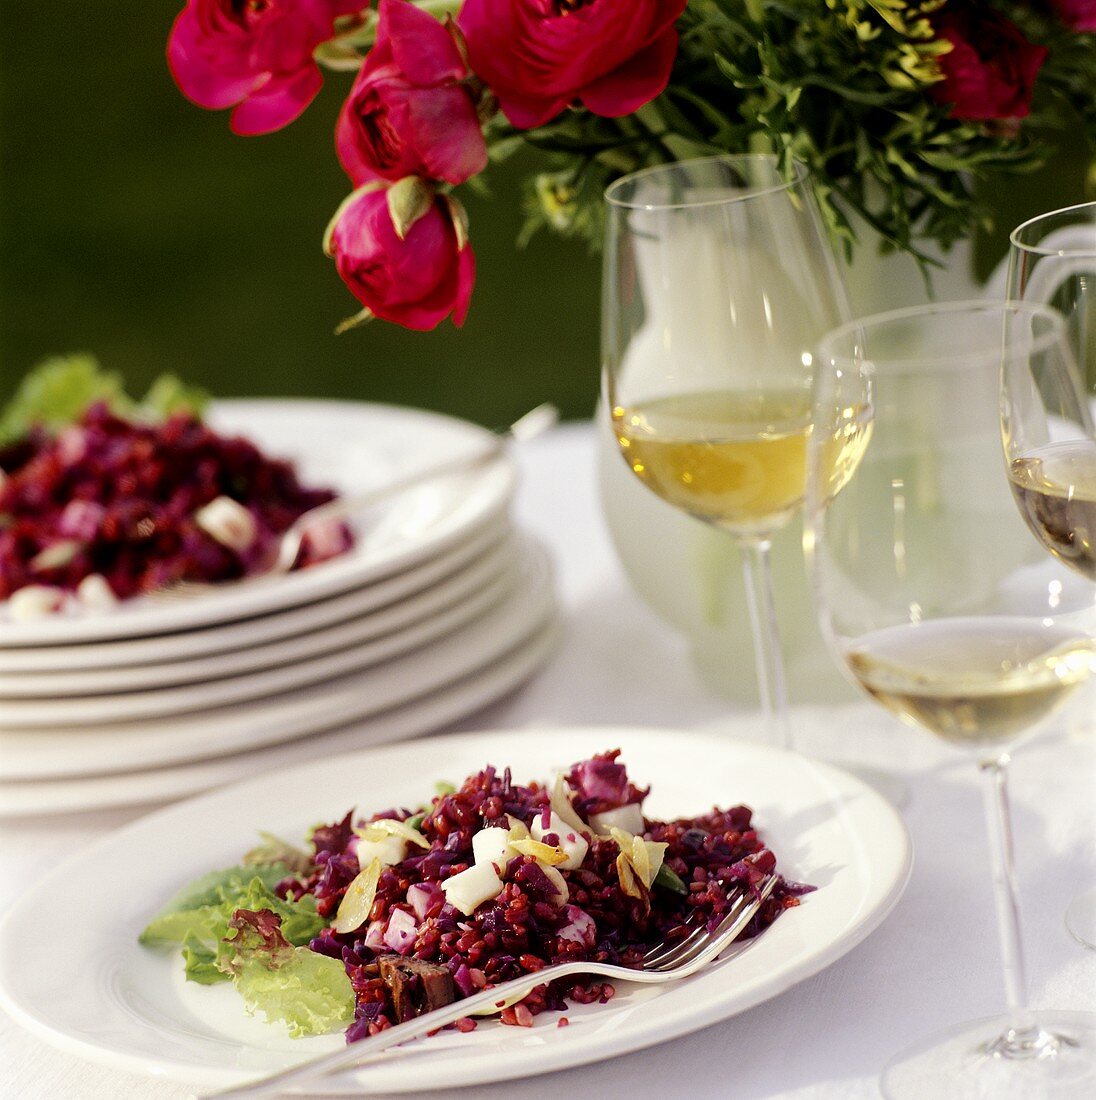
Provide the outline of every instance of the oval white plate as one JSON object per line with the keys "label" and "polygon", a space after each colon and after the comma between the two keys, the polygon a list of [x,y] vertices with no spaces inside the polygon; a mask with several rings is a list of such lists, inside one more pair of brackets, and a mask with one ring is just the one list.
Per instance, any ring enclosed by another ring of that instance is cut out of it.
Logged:
{"label": "oval white plate", "polygon": [[0,819],[66,813],[124,806],[160,805],[297,762],[309,763],[368,746],[420,736],[449,725],[484,708],[518,687],[536,672],[553,651],[560,633],[558,622],[552,618],[518,646],[465,677],[410,702],[359,719],[335,729],[310,732],[296,739],[248,752],[168,767],[75,778],[0,784]]}
{"label": "oval white plate", "polygon": [[26,675],[50,677],[54,673],[110,672],[216,656],[223,658],[244,648],[282,640],[371,613],[378,613],[435,585],[443,585],[501,545],[509,530],[508,521],[496,520],[455,546],[404,572],[327,599],[266,615],[200,629],[145,638],[120,639],[63,646],[0,648],[0,684],[18,686]]}
{"label": "oval white plate", "polygon": [[364,641],[358,636],[364,627],[360,619],[330,629],[330,643],[314,637],[283,648],[298,655],[233,676],[208,678],[160,688],[59,698],[0,700],[0,730],[17,734],[33,730],[70,728],[83,730],[99,725],[173,716],[288,692],[371,667],[425,645],[460,628],[498,602],[512,589],[517,573],[517,561],[504,561],[493,577],[464,598],[435,609],[431,615],[415,617],[401,628]]}
{"label": "oval white plate", "polygon": [[[379,512],[349,552],[312,568],[278,577],[239,582],[183,601],[159,601],[153,598],[127,600],[108,612],[58,615],[18,624],[4,618],[0,603],[0,646],[37,646],[163,634],[258,615],[320,599],[392,575],[442,551],[502,511],[512,495],[515,479],[512,461],[506,455],[480,471],[433,482],[402,494]],[[347,402],[267,399],[222,401],[213,405],[208,420],[219,432],[246,435],[269,455],[293,459],[304,482],[349,494],[378,487],[407,472],[477,451],[491,437],[485,429],[451,417],[400,407]]]}
{"label": "oval white plate", "polygon": [[510,537],[475,561],[442,581],[393,604],[314,630],[260,645],[245,636],[236,650],[184,660],[129,666],[122,665],[76,671],[0,675],[0,712],[5,702],[17,700],[56,701],[74,696],[121,694],[225,679],[283,666],[385,638],[396,644],[395,635],[427,620],[435,622],[451,610],[474,600],[513,567],[517,548]]}
{"label": "oval white plate", "polygon": [[[0,816],[14,799],[22,782],[142,769],[184,761],[227,755],[326,729],[411,701],[465,676],[509,652],[539,628],[555,612],[551,573],[546,553],[530,541],[517,570],[493,605],[468,623],[418,649],[370,667],[341,672],[326,681],[275,695],[279,676],[289,683],[292,669],[257,674],[275,680],[260,699],[151,720],[67,728],[0,731]],[[352,650],[338,656],[353,663],[359,655]]]}
{"label": "oval white plate", "polygon": [[[452,1087],[533,1075],[601,1059],[676,1037],[757,1005],[820,970],[860,943],[884,918],[903,891],[911,866],[910,841],[897,812],[876,793],[846,773],[773,748],[685,731],[589,728],[500,732],[435,738],[367,751],[264,776],[147,817],[83,851],[23,896],[0,927],[0,1000],[21,1023],[68,1051],[123,1068],[214,1087],[234,1084],[341,1046],[340,1035],[294,1042],[280,1030],[244,1016],[230,989],[186,986],[177,952],[159,955],[139,947],[136,934],[161,903],[189,878],[235,861],[262,828],[296,840],[318,820],[335,820],[354,804],[362,810],[422,803],[435,779],[459,780],[488,763],[511,767],[517,779],[550,778],[552,771],[601,749],[620,746],[635,781],[654,784],[647,808],[656,816],[695,815],[714,804],[748,803],[787,874],[820,887],[748,947],[684,982],[662,987],[621,986],[610,1004],[568,1008],[571,1027],[557,1029],[555,1013],[546,1013],[528,1030],[483,1021],[473,1034],[444,1033],[310,1091],[348,1094]],[[40,935],[42,913],[78,910],[81,918],[66,925],[65,957],[81,959],[80,967],[57,967],[55,938]],[[120,874],[125,868],[126,890],[103,889]]]}

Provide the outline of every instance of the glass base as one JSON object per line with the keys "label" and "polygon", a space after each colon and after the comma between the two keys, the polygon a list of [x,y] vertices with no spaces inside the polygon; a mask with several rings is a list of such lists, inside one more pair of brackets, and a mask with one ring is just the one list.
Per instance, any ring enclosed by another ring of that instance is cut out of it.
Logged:
{"label": "glass base", "polygon": [[1096,1095],[1096,1013],[1051,1011],[1032,1013],[1032,1028],[1021,1033],[1011,1030],[1008,1019],[997,1017],[956,1025],[905,1050],[888,1064],[879,1081],[884,1100],[1069,1100]]}
{"label": "glass base", "polygon": [[1065,922],[1067,930],[1082,946],[1096,950],[1096,889],[1079,894],[1073,898],[1066,911]]}

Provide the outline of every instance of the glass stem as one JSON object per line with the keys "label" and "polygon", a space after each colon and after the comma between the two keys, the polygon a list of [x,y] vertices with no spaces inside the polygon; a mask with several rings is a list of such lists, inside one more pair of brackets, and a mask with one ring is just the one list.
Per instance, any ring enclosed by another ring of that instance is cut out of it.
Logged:
{"label": "glass stem", "polygon": [[752,629],[760,703],[770,741],[788,749],[793,748],[784,666],[772,587],[771,560],[771,541],[759,540],[741,544],[748,610]]}
{"label": "glass stem", "polygon": [[1032,1040],[1038,1030],[1029,1007],[1026,968],[1021,935],[1019,904],[1015,873],[1012,829],[1007,784],[1008,755],[1004,754],[997,758],[983,761],[979,765],[984,780],[983,789],[985,813],[990,842],[994,890],[1008,1012],[1009,1028],[994,1046],[994,1053],[1008,1057],[1022,1057],[1031,1050]]}

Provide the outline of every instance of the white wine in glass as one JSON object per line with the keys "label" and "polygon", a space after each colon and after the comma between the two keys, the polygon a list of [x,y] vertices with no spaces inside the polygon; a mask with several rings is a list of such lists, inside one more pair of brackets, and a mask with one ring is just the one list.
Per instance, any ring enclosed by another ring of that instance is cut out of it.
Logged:
{"label": "white wine in glass", "polygon": [[[787,699],[768,560],[771,538],[800,509],[805,486],[807,441],[813,430],[811,397],[812,349],[819,335],[848,317],[843,289],[804,169],[792,163],[785,172],[774,155],[716,157],[659,166],[620,179],[606,191],[606,239],[603,293],[603,354],[605,395],[619,448],[630,469],[648,488],[672,506],[722,530],[742,546],[761,700],[773,739],[790,745]],[[869,420],[866,414],[835,429],[829,441],[835,482],[854,465]]]}
{"label": "white wine in glass", "polygon": [[[1096,203],[1087,203],[1044,214],[1020,225],[1011,233],[1008,278],[1009,299],[1050,304],[1063,315],[1077,371],[1072,380],[1061,375],[1028,377],[1024,369],[1014,369],[1004,376],[1003,434],[1014,495],[1028,526],[1047,551],[1088,580],[1096,583],[1096,436],[1092,423],[1092,410],[1096,403]],[[1066,910],[1066,927],[1080,944],[1096,950],[1096,888],[1078,893]],[[1089,718],[1090,732],[1096,732],[1095,716]]]}
{"label": "white wine in glass", "polygon": [[[998,1018],[958,1024],[897,1056],[882,1074],[881,1091],[890,1100],[1031,1100],[1096,1095],[1096,1014],[1029,1009],[1007,793],[1009,751],[1096,677],[1096,607],[1092,586],[1033,541],[1013,500],[1002,457],[999,407],[1002,367],[1049,376],[1070,368],[1062,318],[1047,306],[986,302],[918,307],[852,322],[824,336],[816,353],[815,419],[834,409],[872,408],[872,433],[856,469],[839,495],[831,490],[831,457],[821,434],[809,439],[805,521],[812,579],[822,631],[839,663],[861,689],[908,725],[933,735],[968,756],[983,778],[1007,1012]],[[956,935],[945,908],[940,909],[940,935]]]}

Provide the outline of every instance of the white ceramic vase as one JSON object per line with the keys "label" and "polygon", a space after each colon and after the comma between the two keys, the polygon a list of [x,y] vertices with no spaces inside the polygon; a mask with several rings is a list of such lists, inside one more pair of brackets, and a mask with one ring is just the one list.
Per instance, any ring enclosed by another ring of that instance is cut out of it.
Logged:
{"label": "white ceramic vase", "polygon": [[[628,470],[619,453],[604,409],[598,409],[599,478],[604,514],[621,563],[637,593],[662,619],[688,637],[695,664],[708,686],[725,697],[748,705],[756,701],[754,660],[739,553],[730,537],[674,509],[645,488]],[[826,651],[815,617],[802,554],[802,524],[796,520],[774,539],[772,556],[775,597],[792,702],[835,702],[855,697]],[[865,242],[845,276],[856,316],[929,301],[929,294],[916,263],[904,254],[881,255]],[[945,257],[946,265],[933,281],[936,301],[1002,295],[1004,287],[1003,267],[984,287],[973,280],[970,243],[962,242]]]}

